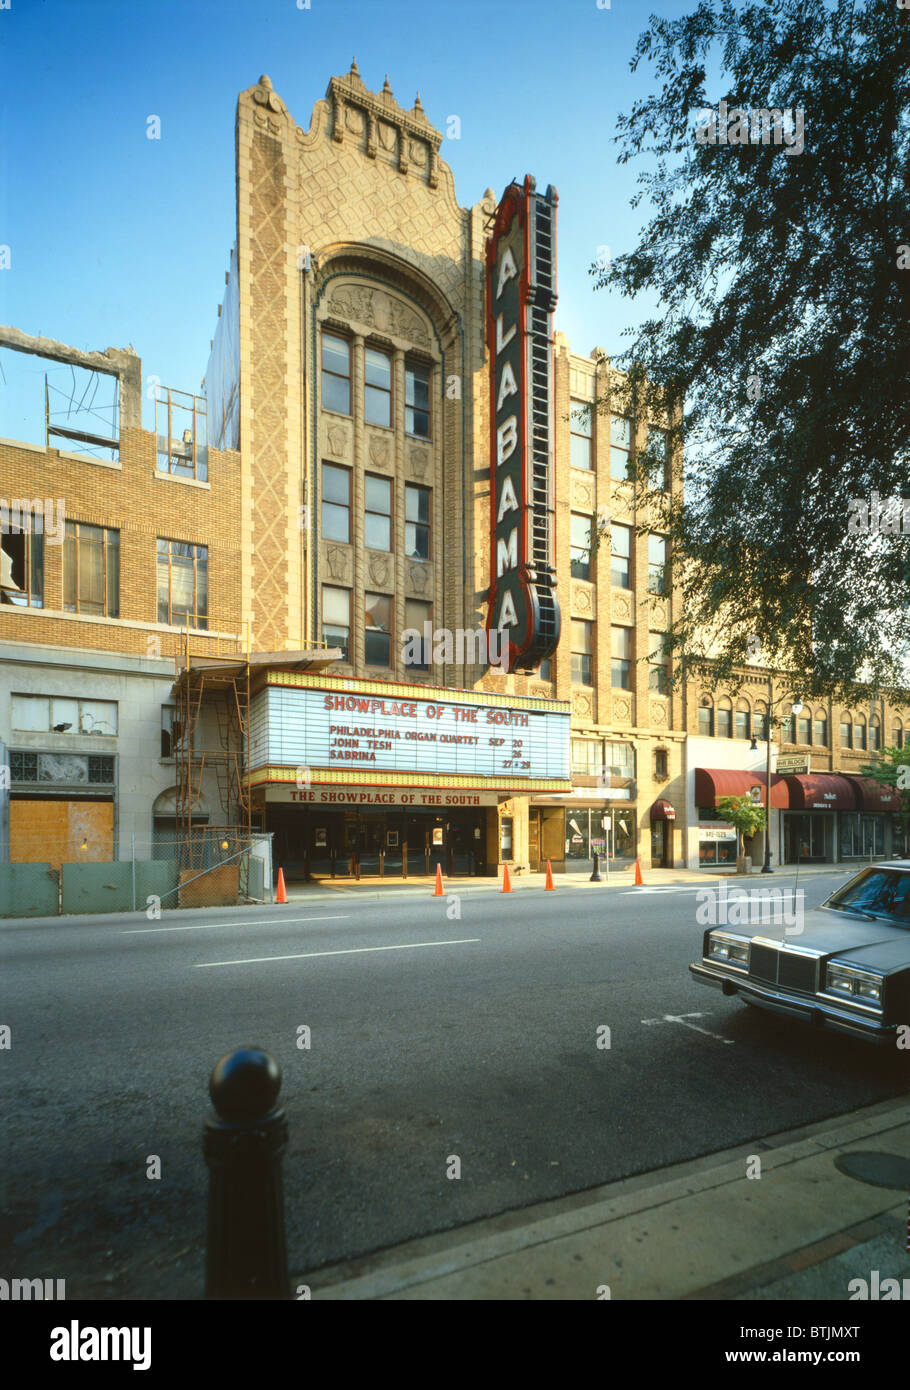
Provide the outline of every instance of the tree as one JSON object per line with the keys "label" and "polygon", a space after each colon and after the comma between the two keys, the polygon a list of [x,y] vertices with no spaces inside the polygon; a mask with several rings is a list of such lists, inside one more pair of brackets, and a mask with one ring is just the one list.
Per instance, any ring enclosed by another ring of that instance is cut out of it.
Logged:
{"label": "tree", "polygon": [[851,701],[907,684],[902,660],[910,647],[910,535],[887,532],[881,514],[910,531],[910,508],[886,508],[910,478],[910,11],[885,0],[752,0],[702,0],[688,17],[673,20],[652,17],[630,64],[653,63],[658,86],[619,118],[620,164],[647,155],[633,206],[647,196],[652,212],[635,249],[591,270],[599,287],[658,296],[660,314],[641,324],[620,361],[629,370],[625,390],[597,405],[648,420],[669,405],[675,458],[685,445],[686,505],[656,487],[649,455],[634,464],[635,480],[660,528],[670,536],[681,600],[670,632],[674,648],[692,666],[710,658],[717,682],[727,680],[758,640],[767,661],[805,676],[802,689]]}
{"label": "tree", "polygon": [[872,778],[884,787],[891,789],[896,793],[905,828],[910,822],[910,745],[900,748],[892,746],[878,749],[876,763],[861,767],[861,775]]}
{"label": "tree", "polygon": [[738,857],[742,858],[745,854],[744,843],[744,836],[753,836],[756,832],[764,830],[766,822],[765,808],[753,801],[749,795],[718,798],[717,809],[725,821],[733,825],[738,833]]}

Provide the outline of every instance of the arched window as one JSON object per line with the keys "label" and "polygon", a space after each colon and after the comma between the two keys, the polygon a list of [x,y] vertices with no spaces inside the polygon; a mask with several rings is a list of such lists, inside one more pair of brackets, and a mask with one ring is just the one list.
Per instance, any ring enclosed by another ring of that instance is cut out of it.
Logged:
{"label": "arched window", "polygon": [[709,737],[714,736],[714,710],[713,701],[710,696],[705,695],[701,698],[698,711],[698,732],[700,736]]}
{"label": "arched window", "polygon": [[716,732],[718,737],[732,738],[732,703],[729,697],[722,697],[718,702],[716,713]]}
{"label": "arched window", "polygon": [[816,709],[813,720],[812,739],[813,746],[827,746],[828,741],[827,726],[827,717],[825,709]]}
{"label": "arched window", "polygon": [[840,748],[849,749],[853,747],[853,739],[852,718],[850,713],[846,711],[842,711],[840,718]]}
{"label": "arched window", "polygon": [[866,719],[863,714],[854,717],[853,730],[853,745],[854,749],[867,750],[867,732]]}
{"label": "arched window", "polygon": [[901,748],[905,745],[903,744],[904,732],[902,722],[900,719],[895,719],[892,736],[892,747]]}
{"label": "arched window", "polygon": [[870,750],[878,750],[881,746],[881,725],[878,715],[873,715],[870,727]]}
{"label": "arched window", "polygon": [[757,700],[754,705],[752,717],[752,737],[757,740],[766,741],[768,737],[768,725],[767,706],[764,701]]}
{"label": "arched window", "polygon": [[811,745],[812,731],[812,721],[810,712],[804,708],[797,718],[797,726],[796,741],[798,745]]}
{"label": "arched window", "polygon": [[750,738],[750,706],[748,701],[744,698],[740,698],[737,703],[736,709],[735,736],[738,738]]}

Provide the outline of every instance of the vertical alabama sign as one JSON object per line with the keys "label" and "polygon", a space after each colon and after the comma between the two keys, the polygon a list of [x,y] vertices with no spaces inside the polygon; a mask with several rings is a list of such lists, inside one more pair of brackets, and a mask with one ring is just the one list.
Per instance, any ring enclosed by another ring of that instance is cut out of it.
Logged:
{"label": "vertical alabama sign", "polygon": [[531,671],[554,652],[560,636],[560,612],[555,592],[553,464],[553,378],[552,317],[556,301],[556,190],[549,185],[545,195],[537,194],[535,179],[526,175],[523,185],[514,182],[506,188],[497,210],[487,250],[487,334],[491,363],[491,569],[487,629],[502,629],[504,661],[507,670]]}

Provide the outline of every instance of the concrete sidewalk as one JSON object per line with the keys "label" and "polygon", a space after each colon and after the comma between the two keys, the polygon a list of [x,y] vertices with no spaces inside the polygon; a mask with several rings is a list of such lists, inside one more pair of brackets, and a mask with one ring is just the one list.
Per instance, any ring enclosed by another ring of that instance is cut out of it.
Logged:
{"label": "concrete sidewalk", "polygon": [[[418,876],[405,881],[398,877],[364,876],[359,881],[350,878],[322,879],[311,884],[295,881],[287,885],[288,902],[307,902],[332,899],[341,894],[385,898],[396,895],[433,895],[434,877]],[[778,884],[790,888],[796,880],[796,866],[785,866],[774,870],[773,875],[737,875],[734,871],[722,873],[680,869],[643,869],[643,889],[692,884],[711,886],[721,882],[734,882],[746,888],[768,888]],[[573,872],[554,875],[555,892],[589,889],[593,891],[634,887],[634,868],[610,871],[609,880],[603,870],[600,883],[591,883],[588,872]],[[501,891],[502,875],[498,877],[442,877],[445,896]],[[818,876],[839,874],[846,880],[864,866],[825,865],[799,869],[798,879],[800,883]],[[545,873],[510,874],[512,891],[545,889]]]}
{"label": "concrete sidewalk", "polygon": [[[292,1283],[308,1283],[314,1298],[342,1300],[592,1300],[808,1299],[849,1300],[852,1279],[910,1278],[906,1188],[881,1186],[849,1176],[835,1165],[840,1156],[861,1151],[887,1154],[910,1164],[907,1100],[887,1101],[844,1116],[744,1144],[736,1148],[483,1221],[308,1274],[295,1272]],[[761,1177],[747,1178],[747,1167],[758,1156]],[[904,1174],[891,1172],[887,1180],[904,1182]]]}

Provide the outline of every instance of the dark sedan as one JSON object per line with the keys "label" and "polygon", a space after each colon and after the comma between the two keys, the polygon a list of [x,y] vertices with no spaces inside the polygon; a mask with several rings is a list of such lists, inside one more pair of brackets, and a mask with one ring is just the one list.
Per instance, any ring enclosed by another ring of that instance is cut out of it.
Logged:
{"label": "dark sedan", "polygon": [[[835,892],[818,908],[806,911],[798,925],[775,925],[782,915],[764,911],[761,930],[755,931],[756,913],[748,917],[748,925],[713,925],[704,935],[702,960],[688,968],[695,979],[761,1008],[836,1029],[873,1042],[895,1045],[901,1028],[901,1041],[910,1040],[910,863],[903,861],[868,866]],[[760,902],[760,894],[753,891],[750,902]],[[782,916],[784,923],[793,920],[789,913]]]}

